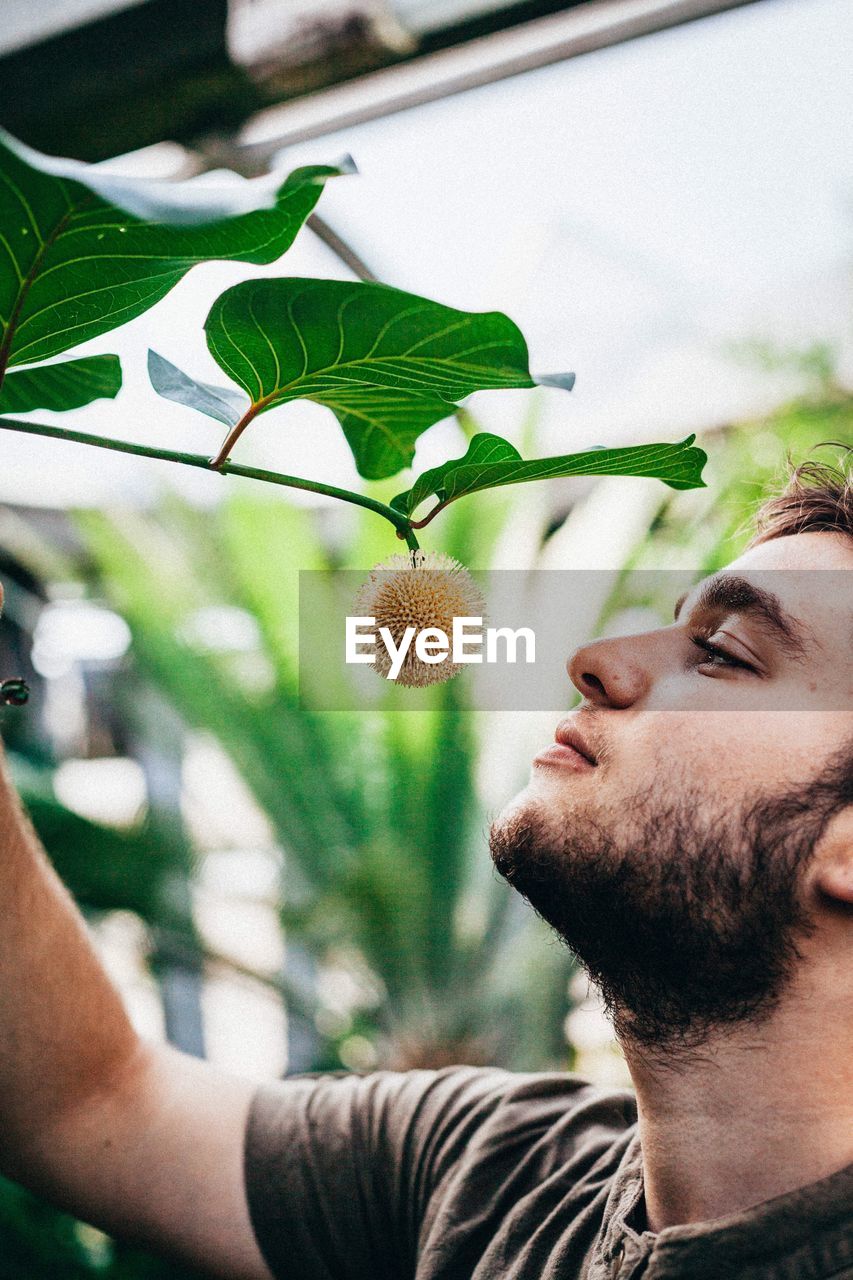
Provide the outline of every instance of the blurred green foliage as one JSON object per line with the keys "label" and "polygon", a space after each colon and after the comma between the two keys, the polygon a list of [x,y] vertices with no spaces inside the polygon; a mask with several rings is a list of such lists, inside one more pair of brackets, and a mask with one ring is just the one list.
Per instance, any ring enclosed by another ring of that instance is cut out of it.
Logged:
{"label": "blurred green foliage", "polygon": [[784,481],[788,458],[795,464],[808,459],[831,462],[846,448],[853,447],[853,391],[836,381],[834,353],[822,343],[793,354],[757,343],[743,354],[767,369],[790,371],[804,383],[801,394],[767,415],[739,423],[704,441],[709,454],[707,489],[675,497],[660,507],[659,514],[631,561],[631,567],[656,569],[686,567],[711,573],[741,553],[750,535],[750,520],[761,499]]}
{"label": "blurred green foliage", "polygon": [[[346,551],[329,551],[318,536],[316,514],[246,490],[210,513],[167,499],[155,518],[128,513],[81,512],[78,521],[93,560],[98,588],[131,625],[136,669],[179,713],[188,727],[214,735],[242,776],[284,852],[281,916],[285,930],[321,965],[334,953],[353,951],[378,983],[376,1006],[361,1009],[358,1029],[375,1044],[381,1062],[400,1066],[466,1060],[558,1062],[565,1057],[557,1021],[542,1025],[526,981],[507,980],[507,950],[525,946],[529,922],[511,909],[511,896],[483,857],[483,818],[474,786],[477,749],[474,718],[463,712],[454,682],[436,687],[427,711],[314,714],[300,703],[298,691],[298,569],[369,565],[392,548],[386,530],[369,516],[356,515]],[[197,610],[215,604],[246,610],[258,622],[261,643],[255,653],[214,652],[193,640],[192,623]],[[483,554],[488,529],[460,507],[448,520],[445,549],[469,563]],[[563,992],[569,965],[564,955],[549,947],[536,980],[541,987],[550,968]],[[349,1026],[338,1037],[325,1033],[321,1064],[340,1066],[336,1041],[354,1030]],[[318,1008],[314,991],[290,991],[309,1018]]]}
{"label": "blurred green foliage", "polygon": [[112,1240],[92,1228],[57,1210],[13,1183],[0,1179],[0,1280],[114,1280],[202,1280],[198,1273],[158,1258],[146,1252]]}

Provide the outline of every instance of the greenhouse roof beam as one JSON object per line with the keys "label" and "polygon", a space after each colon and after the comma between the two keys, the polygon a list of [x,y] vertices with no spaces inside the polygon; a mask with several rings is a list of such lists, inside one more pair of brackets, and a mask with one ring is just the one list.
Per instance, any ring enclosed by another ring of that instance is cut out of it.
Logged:
{"label": "greenhouse roof beam", "polygon": [[268,108],[246,123],[237,140],[244,172],[248,165],[257,172],[281,148],[302,142],[579,56],[750,4],[760,0],[600,0],[428,55],[362,76],[347,83]]}

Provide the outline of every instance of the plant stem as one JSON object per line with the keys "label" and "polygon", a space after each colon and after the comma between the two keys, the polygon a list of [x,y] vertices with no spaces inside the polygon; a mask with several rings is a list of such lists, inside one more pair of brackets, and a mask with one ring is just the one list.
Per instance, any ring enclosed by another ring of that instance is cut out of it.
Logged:
{"label": "plant stem", "polygon": [[290,475],[226,462],[215,467],[209,457],[107,438],[64,428],[0,417],[0,428],[48,437],[196,467],[222,474],[231,474],[312,492],[339,499],[372,511],[391,522],[400,538],[405,540],[411,550],[418,550],[418,542],[408,519],[389,505],[353,491]]}
{"label": "plant stem", "polygon": [[211,468],[221,469],[226,462],[231,451],[242,433],[257,414],[261,406],[253,404],[234,427],[230,430],[219,450],[215,456],[210,462]]}
{"label": "plant stem", "polygon": [[426,527],[432,520],[437,515],[448,505],[448,501],[439,501],[424,517],[419,520],[410,520],[410,527],[413,529],[420,529]]}
{"label": "plant stem", "polygon": [[409,523],[405,529],[398,529],[398,537],[404,537],[410,551],[415,552],[419,550],[419,543],[413,529]]}

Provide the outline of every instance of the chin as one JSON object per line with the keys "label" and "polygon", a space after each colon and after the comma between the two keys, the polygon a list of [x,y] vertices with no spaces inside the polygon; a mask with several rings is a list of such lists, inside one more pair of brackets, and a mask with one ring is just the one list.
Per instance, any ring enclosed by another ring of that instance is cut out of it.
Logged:
{"label": "chin", "polygon": [[516,831],[522,828],[534,829],[541,835],[542,831],[549,828],[554,820],[555,808],[553,797],[549,800],[544,796],[534,780],[512,798],[502,809],[491,825],[490,835],[504,836],[511,831]]}

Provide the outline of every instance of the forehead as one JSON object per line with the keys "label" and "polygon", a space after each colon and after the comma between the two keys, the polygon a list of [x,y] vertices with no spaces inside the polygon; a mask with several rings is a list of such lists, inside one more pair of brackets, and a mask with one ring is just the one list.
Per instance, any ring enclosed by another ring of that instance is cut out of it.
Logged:
{"label": "forehead", "polygon": [[770,540],[750,549],[729,565],[727,569],[786,570],[824,570],[853,571],[853,539],[844,534],[821,531],[793,535]]}

